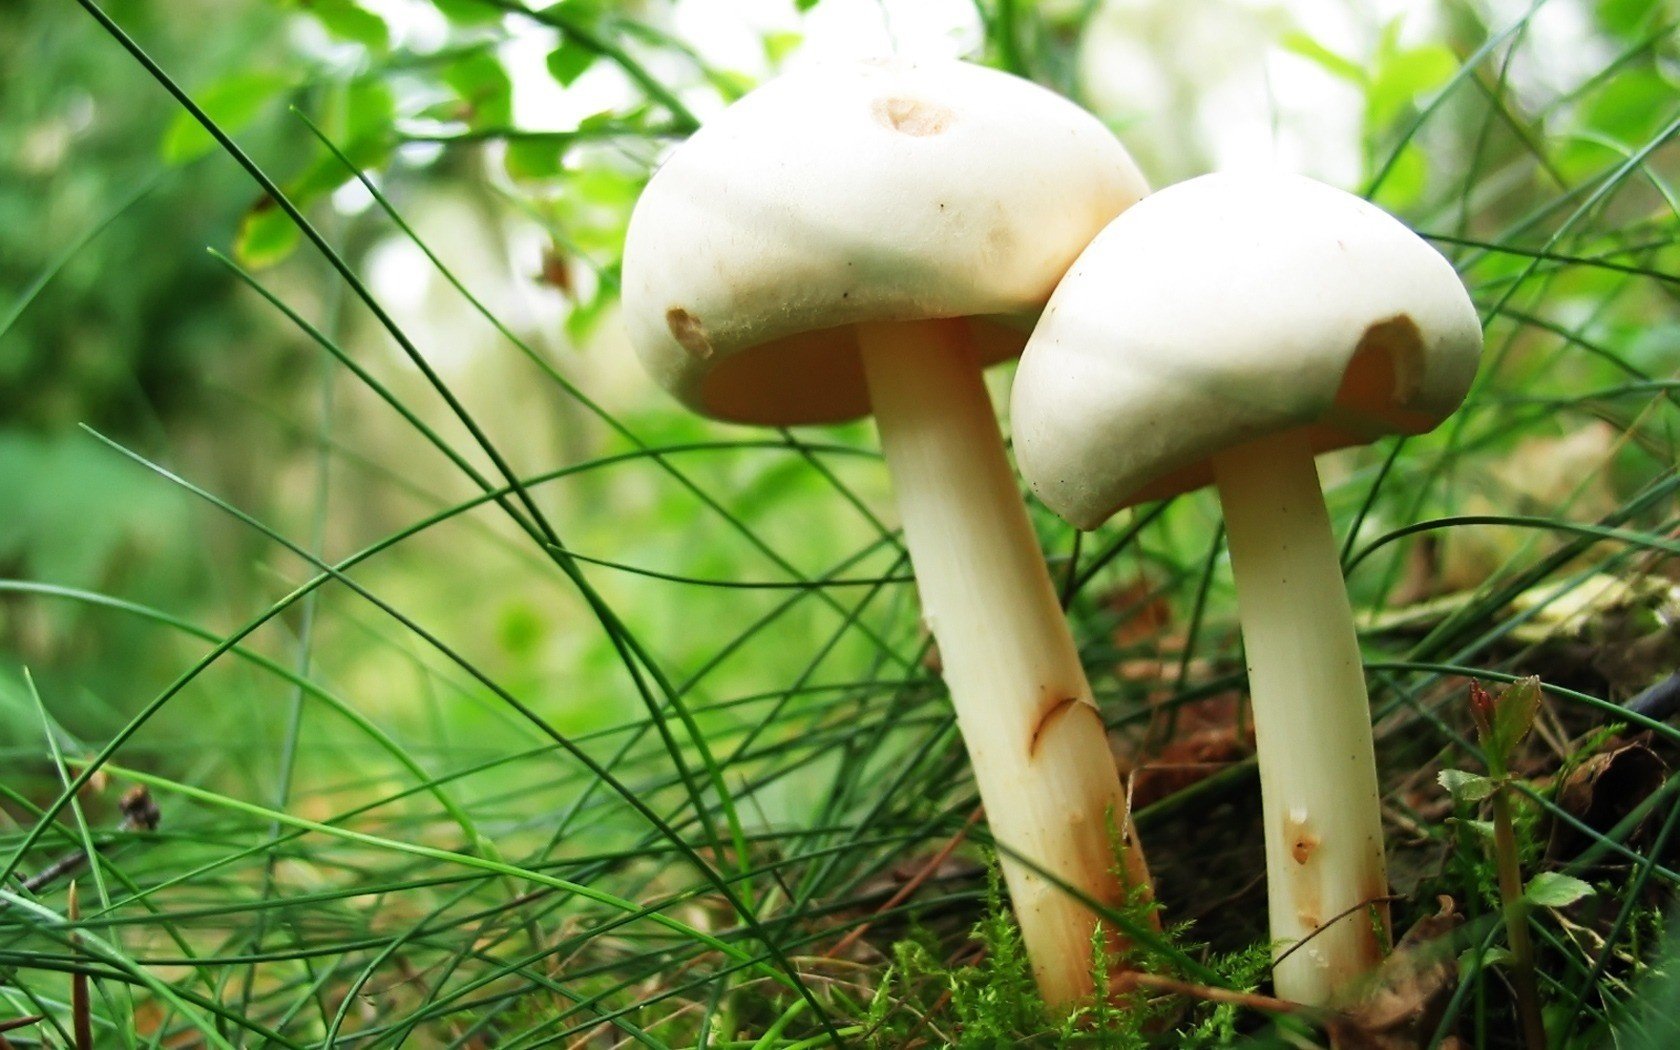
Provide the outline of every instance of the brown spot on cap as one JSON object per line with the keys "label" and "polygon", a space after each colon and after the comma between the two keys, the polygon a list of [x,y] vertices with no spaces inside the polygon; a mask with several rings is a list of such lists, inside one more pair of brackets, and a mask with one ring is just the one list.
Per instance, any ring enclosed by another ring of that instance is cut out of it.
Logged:
{"label": "brown spot on cap", "polygon": [[672,335],[681,346],[697,359],[704,360],[709,359],[713,353],[713,348],[708,339],[700,320],[687,310],[679,307],[673,307],[666,312],[667,325]]}
{"label": "brown spot on cap", "polygon": [[1424,366],[1422,336],[1414,320],[1406,314],[1398,315],[1374,322],[1365,329],[1349,362],[1336,401],[1340,405],[1377,415],[1410,405],[1422,385]]}
{"label": "brown spot on cap", "polygon": [[912,136],[923,137],[940,134],[955,120],[955,113],[949,108],[940,104],[906,97],[886,97],[877,99],[872,106],[872,112],[876,120],[887,128]]}

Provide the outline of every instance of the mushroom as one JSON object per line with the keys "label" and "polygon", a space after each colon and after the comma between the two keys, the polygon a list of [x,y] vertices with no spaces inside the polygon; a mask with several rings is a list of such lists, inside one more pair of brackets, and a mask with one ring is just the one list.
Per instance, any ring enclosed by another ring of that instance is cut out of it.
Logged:
{"label": "mushroom", "polygon": [[958,62],[873,61],[814,68],[777,78],[729,106],[674,152],[651,180],[632,215],[624,252],[622,299],[630,339],[651,374],[688,407],[713,419],[763,425],[824,424],[875,414],[928,629],[933,635],[1029,957],[1047,1002],[1067,1006],[1091,991],[1094,912],[1055,883],[1114,908],[1148,893],[1148,874],[1138,848],[1123,849],[1124,875],[1117,874],[1113,835],[1131,837],[1127,805],[1105,731],[1011,471],[983,379],[985,366],[1015,356],[1059,278],[1096,231],[1148,191],[1126,150],[1098,120],[1045,89],[1004,73]]}
{"label": "mushroom", "polygon": [[1477,315],[1451,264],[1394,218],[1356,197],[1297,175],[1207,175],[1162,190],[1115,219],[1083,252],[1053,296],[1021,359],[1012,402],[1018,464],[1037,496],[1074,525],[1092,529],[1123,507],[1216,484],[1224,513],[1248,668],[1262,795],[1275,987],[1283,998],[1320,1005],[1345,996],[1381,958],[1387,887],[1370,714],[1357,636],[1313,457],[1325,451],[1429,430],[1457,408],[1473,380],[1483,340]]}

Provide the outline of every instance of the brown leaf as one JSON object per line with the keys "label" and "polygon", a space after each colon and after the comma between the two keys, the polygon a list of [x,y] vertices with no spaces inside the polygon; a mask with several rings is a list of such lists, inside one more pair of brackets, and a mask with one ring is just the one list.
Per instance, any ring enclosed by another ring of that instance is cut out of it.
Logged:
{"label": "brown leaf", "polygon": [[1181,706],[1175,713],[1157,711],[1151,721],[1151,735],[1171,733],[1170,738],[1136,764],[1132,785],[1132,805],[1141,808],[1185,789],[1253,753],[1252,721],[1246,717],[1239,720],[1240,695],[1232,693]]}
{"label": "brown leaf", "polygon": [[1159,638],[1171,622],[1172,616],[1171,606],[1161,588],[1141,576],[1136,581],[1107,593],[1103,602],[1119,618],[1112,635],[1116,648],[1122,648]]}
{"label": "brown leaf", "polygon": [[1424,1045],[1433,1033],[1458,979],[1457,957],[1451,935],[1462,920],[1451,897],[1441,896],[1439,913],[1418,920],[1374,973],[1369,991],[1359,1002],[1329,1022],[1327,1029],[1333,1050],[1411,1050]]}
{"label": "brown leaf", "polygon": [[[1606,834],[1660,788],[1667,778],[1667,767],[1661,758],[1642,741],[1637,740],[1592,756],[1568,772],[1557,791],[1556,800],[1561,809],[1596,831]],[[1547,859],[1556,861],[1572,859],[1588,849],[1594,840],[1590,835],[1562,820],[1554,820],[1547,847]],[[1627,844],[1633,847],[1650,832],[1650,816],[1628,837]]]}

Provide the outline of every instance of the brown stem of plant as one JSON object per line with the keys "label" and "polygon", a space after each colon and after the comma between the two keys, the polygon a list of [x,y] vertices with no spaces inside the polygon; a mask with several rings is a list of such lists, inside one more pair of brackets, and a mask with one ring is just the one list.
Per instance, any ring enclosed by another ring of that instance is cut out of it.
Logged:
{"label": "brown stem of plant", "polygon": [[[125,817],[116,830],[126,833],[152,832],[157,830],[160,820],[160,812],[145,786],[139,786],[126,793],[118,805]],[[19,880],[22,887],[32,893],[37,893],[59,879],[77,873],[88,863],[89,854],[79,849],[62,856],[34,875]]]}
{"label": "brown stem of plant", "polygon": [[1115,975],[1110,981],[1110,991],[1124,993],[1140,988],[1164,992],[1215,1003],[1233,1005],[1275,1014],[1312,1014],[1317,1012],[1304,1004],[1263,995],[1191,983],[1169,977],[1132,971]]}
{"label": "brown stem of plant", "polygon": [[1540,1007],[1533,949],[1527,922],[1527,906],[1508,794],[1508,786],[1500,783],[1491,796],[1494,831],[1494,856],[1501,896],[1503,918],[1507,930],[1511,977],[1516,996],[1519,1016],[1528,1050],[1546,1050],[1547,1039]]}
{"label": "brown stem of plant", "polygon": [[0,1050],[13,1050],[13,1044],[6,1039],[4,1033],[31,1026],[45,1020],[45,1016],[36,1014],[0,1021]]}

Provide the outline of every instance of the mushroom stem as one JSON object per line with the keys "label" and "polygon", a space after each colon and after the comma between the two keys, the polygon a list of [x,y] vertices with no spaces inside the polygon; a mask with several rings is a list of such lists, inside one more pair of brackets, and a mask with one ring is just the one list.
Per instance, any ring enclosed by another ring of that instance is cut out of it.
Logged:
{"label": "mushroom stem", "polygon": [[1277,963],[1272,976],[1278,997],[1319,1006],[1344,998],[1381,960],[1388,929],[1387,886],[1370,711],[1354,623],[1311,446],[1300,430],[1270,436],[1217,455],[1212,461],[1227,528],[1248,669],[1263,805],[1271,936],[1278,956],[1309,936],[1311,940]]}
{"label": "mushroom stem", "polygon": [[[1148,871],[1131,831],[1127,805],[1108,740],[1012,473],[964,320],[862,324],[858,330],[864,368],[928,628],[938,645],[945,677],[1037,983],[1048,1004],[1064,1008],[1091,994],[1093,912],[1033,869],[1043,869],[1097,902],[1121,908],[1132,886],[1149,893]],[[1123,835],[1125,879],[1117,875],[1112,835]]]}

